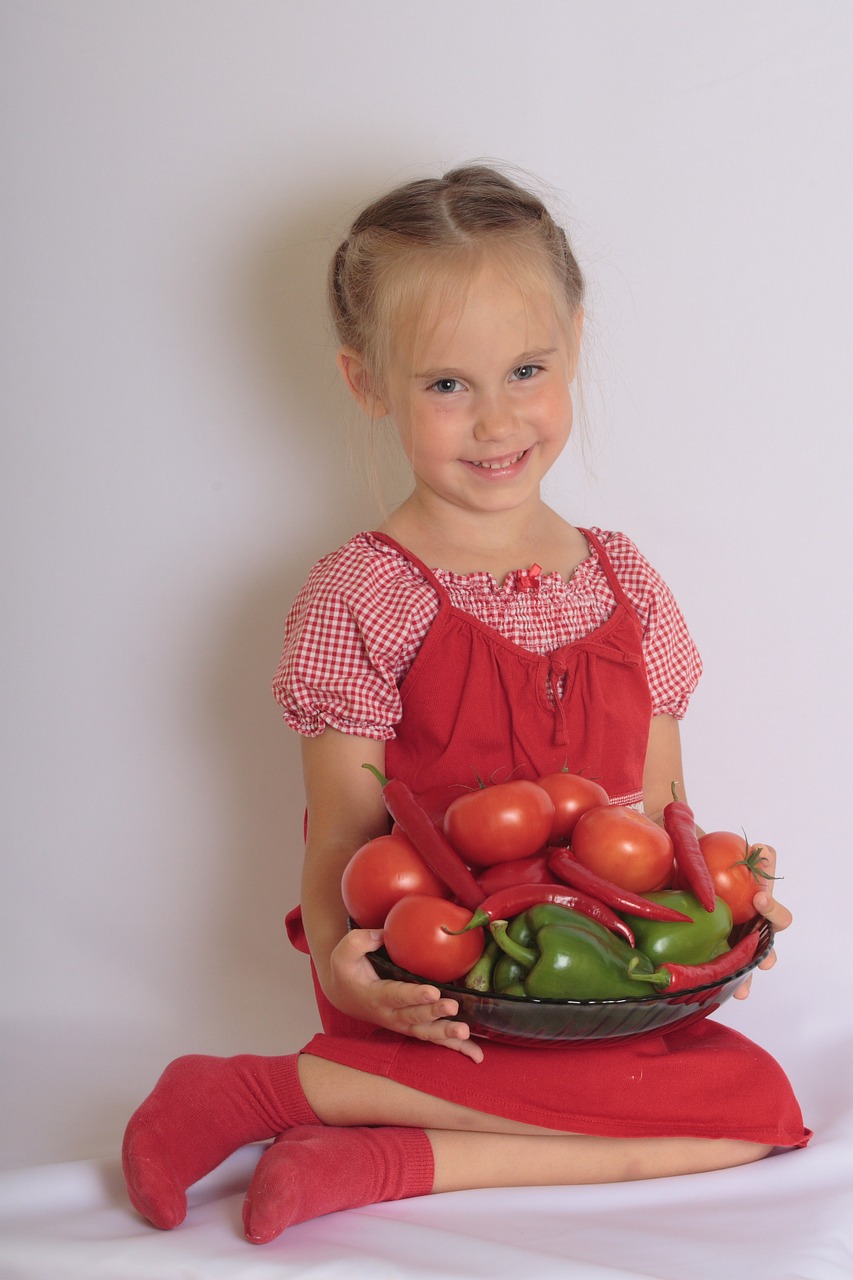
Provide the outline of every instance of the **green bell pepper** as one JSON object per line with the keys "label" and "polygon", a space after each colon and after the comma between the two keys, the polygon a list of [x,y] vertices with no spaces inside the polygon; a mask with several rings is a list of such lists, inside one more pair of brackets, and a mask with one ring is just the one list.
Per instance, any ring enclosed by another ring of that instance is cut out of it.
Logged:
{"label": "green bell pepper", "polygon": [[717,896],[714,912],[707,912],[693,893],[677,890],[662,890],[644,894],[649,900],[675,909],[691,917],[691,922],[659,922],[626,913],[622,913],[635,935],[636,947],[658,967],[669,962],[680,964],[703,964],[729,950],[728,937],[732,929],[732,914],[727,904]]}
{"label": "green bell pepper", "polygon": [[[604,925],[579,912],[553,904],[541,904],[529,909],[525,914],[529,925],[534,934],[543,926],[550,923],[563,924],[590,932],[618,954],[624,958],[626,965],[635,956],[636,952],[625,939],[614,933]],[[516,936],[513,932],[511,923],[510,936]]]}
{"label": "green bell pepper", "polygon": [[536,999],[570,999],[587,1000],[637,998],[645,989],[637,984],[648,974],[652,991],[653,966],[646,957],[628,947],[633,977],[628,977],[628,961],[621,946],[611,946],[609,938],[601,938],[591,930],[566,923],[543,923],[536,933],[536,949],[525,947],[507,936],[507,923],[498,921],[492,925],[493,935],[501,948],[521,965],[530,969],[523,981],[525,995]]}

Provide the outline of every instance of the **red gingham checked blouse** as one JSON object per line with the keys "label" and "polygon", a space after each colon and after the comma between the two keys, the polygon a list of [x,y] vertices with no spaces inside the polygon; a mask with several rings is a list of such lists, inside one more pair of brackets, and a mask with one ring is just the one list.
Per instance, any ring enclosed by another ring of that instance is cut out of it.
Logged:
{"label": "red gingham checked blouse", "polygon": [[[272,686],[287,723],[303,736],[319,736],[327,724],[339,731],[379,740],[392,739],[402,712],[398,689],[439,609],[435,591],[405,556],[365,531],[317,563],[287,617],[282,658]],[[526,649],[542,655],[586,635],[608,619],[617,604],[594,551],[565,582],[557,572],[531,579],[525,570],[516,570],[500,583],[488,572],[461,574],[436,569],[436,575],[453,604]],[[682,717],[701,673],[701,660],[670,589],[627,536],[594,528],[640,620],[653,713]]]}

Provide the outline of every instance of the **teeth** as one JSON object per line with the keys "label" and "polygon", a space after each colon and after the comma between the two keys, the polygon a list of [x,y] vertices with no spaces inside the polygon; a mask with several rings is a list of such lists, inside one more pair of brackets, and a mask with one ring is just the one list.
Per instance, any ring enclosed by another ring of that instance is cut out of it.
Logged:
{"label": "teeth", "polygon": [[500,470],[512,465],[521,459],[526,451],[522,450],[518,454],[506,461],[496,462],[475,462],[474,465],[485,469]]}

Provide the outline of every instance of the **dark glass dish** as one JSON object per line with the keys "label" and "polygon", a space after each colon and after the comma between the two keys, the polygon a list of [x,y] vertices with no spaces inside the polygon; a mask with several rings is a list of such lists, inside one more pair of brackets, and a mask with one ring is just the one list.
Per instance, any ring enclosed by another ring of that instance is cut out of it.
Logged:
{"label": "dark glass dish", "polygon": [[[456,1018],[470,1025],[472,1034],[490,1040],[515,1044],[542,1046],[569,1042],[616,1041],[674,1027],[712,1014],[727,1000],[768,953],[773,945],[773,930],[765,919],[758,924],[759,944],[751,961],[722,982],[708,984],[670,995],[662,993],[631,998],[599,1000],[545,1000],[476,992],[453,984],[436,984],[445,996],[455,999],[460,1007]],[[394,965],[383,948],[368,955],[379,977],[414,982],[425,980]],[[743,926],[732,933],[730,941],[735,943],[751,926]]]}

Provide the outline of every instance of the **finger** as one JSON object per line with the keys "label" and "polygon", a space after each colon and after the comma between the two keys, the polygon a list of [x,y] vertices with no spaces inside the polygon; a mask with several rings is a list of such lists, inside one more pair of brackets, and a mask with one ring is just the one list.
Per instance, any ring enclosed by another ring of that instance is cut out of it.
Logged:
{"label": "finger", "polygon": [[458,1011],[458,1004],[452,1000],[440,1000],[427,1005],[414,1006],[410,1005],[396,1010],[391,1015],[391,1023],[396,1027],[401,1027],[408,1032],[418,1034],[422,1031],[429,1032],[432,1027],[455,1017]]}
{"label": "finger", "polygon": [[756,911],[766,918],[776,931],[784,930],[792,924],[793,917],[791,912],[782,904],[776,901],[765,889],[755,895],[753,902]]}
{"label": "finger", "polygon": [[751,975],[743,984],[734,991],[733,996],[734,999],[743,1000],[749,997],[752,980]]}
{"label": "finger", "polygon": [[484,1056],[482,1048],[477,1041],[471,1038],[468,1024],[445,1020],[420,1029],[415,1033],[419,1038],[456,1051],[478,1063],[482,1061]]}
{"label": "finger", "polygon": [[444,1047],[448,1048],[468,1057],[474,1062],[480,1064],[484,1059],[484,1053],[482,1048],[475,1040],[466,1040],[450,1039],[439,1042]]}
{"label": "finger", "polygon": [[760,865],[762,870],[772,876],[775,875],[776,864],[777,860],[777,853],[774,847],[765,843],[750,844],[749,851],[751,853],[758,851],[760,856]]}
{"label": "finger", "polygon": [[339,948],[345,952],[349,952],[353,960],[378,949],[382,944],[384,933],[380,930],[352,929],[344,936],[338,944]]}
{"label": "finger", "polygon": [[[408,983],[396,980],[385,980],[382,990],[382,998],[387,1008],[393,1011],[411,1010],[413,1014],[422,1014],[422,1021],[437,1016],[447,1016],[447,1006],[452,1006],[452,1013],[456,1012],[458,1007],[456,1001],[442,999],[440,990],[434,986]],[[446,1006],[442,1013],[438,1014],[430,1012],[439,1004]]]}
{"label": "finger", "polygon": [[764,959],[760,963],[757,967],[763,970],[771,969],[775,964],[777,959],[775,950],[772,949]]}

